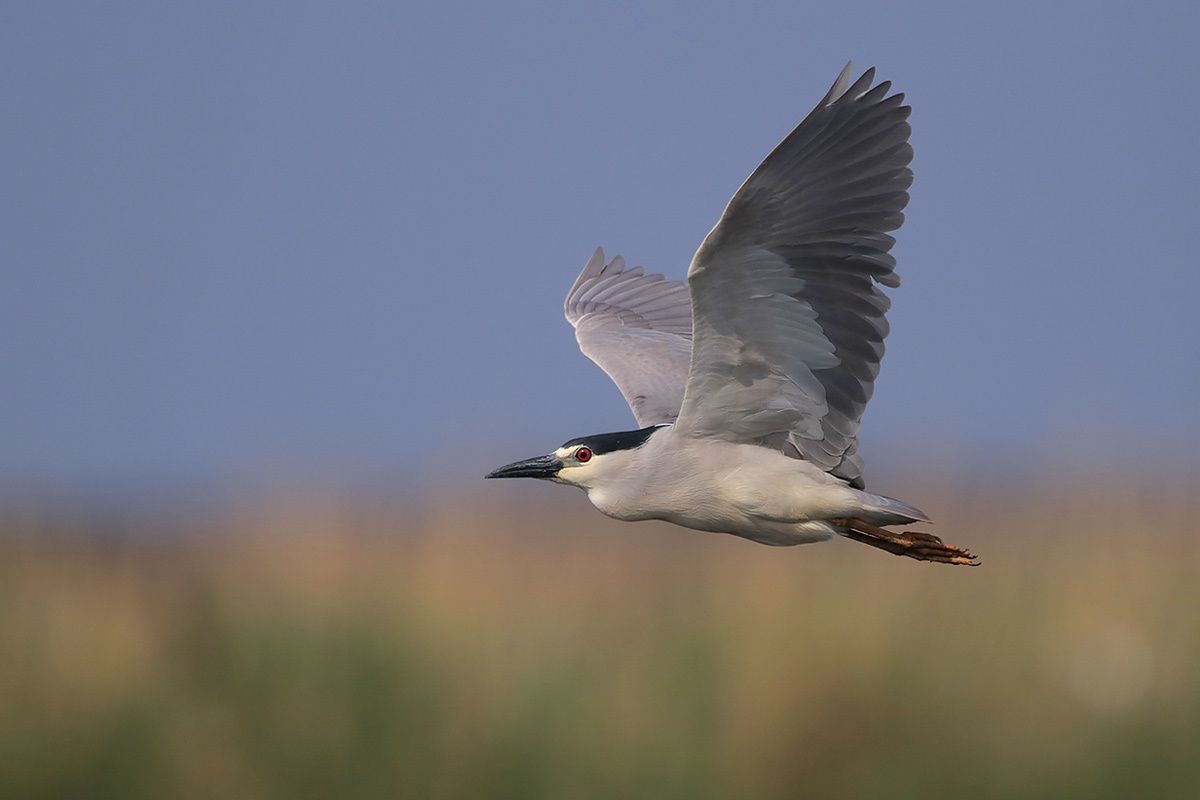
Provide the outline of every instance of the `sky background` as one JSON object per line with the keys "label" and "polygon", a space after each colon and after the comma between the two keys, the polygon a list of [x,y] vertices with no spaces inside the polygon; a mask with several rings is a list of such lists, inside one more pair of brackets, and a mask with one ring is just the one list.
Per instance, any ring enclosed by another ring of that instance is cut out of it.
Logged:
{"label": "sky background", "polygon": [[904,283],[894,296],[889,352],[861,433],[869,471],[930,462],[1019,472],[1069,464],[1133,464],[1152,480],[1198,469],[1200,390],[1195,247],[1200,211],[1200,54],[1196,3],[739,4],[10,3],[0,10],[0,492],[223,487],[268,480],[401,482],[475,478],[501,462],[546,451],[575,435],[634,427],[618,391],[578,351],[561,311],[562,297],[595,245],[678,279],[739,182],[818,100],[846,61],[878,68],[912,104],[915,187],[896,251]]}

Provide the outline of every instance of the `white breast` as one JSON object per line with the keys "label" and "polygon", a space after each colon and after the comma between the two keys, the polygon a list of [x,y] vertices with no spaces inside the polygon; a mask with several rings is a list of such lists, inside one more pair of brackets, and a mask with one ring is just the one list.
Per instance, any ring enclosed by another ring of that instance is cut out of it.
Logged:
{"label": "white breast", "polygon": [[[854,492],[843,483],[810,464],[758,446],[680,436],[666,428],[621,460],[602,482],[587,488],[592,503],[604,514],[623,520],[664,519],[689,528],[733,533],[758,539],[768,533],[795,532],[798,524],[847,514],[856,507]],[[807,533],[827,539],[827,526],[821,525]]]}

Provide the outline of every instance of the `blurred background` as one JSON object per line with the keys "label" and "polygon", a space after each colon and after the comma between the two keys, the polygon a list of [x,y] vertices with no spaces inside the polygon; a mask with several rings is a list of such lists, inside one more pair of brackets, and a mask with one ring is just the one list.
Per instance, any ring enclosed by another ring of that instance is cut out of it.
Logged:
{"label": "blurred background", "polygon": [[[1191,797],[1200,793],[1200,467],[1193,237],[1200,205],[1195,4],[1011,3],[982,10],[957,4],[255,4],[5,3],[0,17],[0,631],[0,797],[980,797]],[[585,434],[633,426],[619,393],[578,351],[559,309],[564,293],[595,245],[677,279],[741,179],[813,106],[848,59],[893,81],[913,106],[916,183],[900,240],[889,352],[861,433],[869,486],[929,510],[941,535],[982,555],[979,570],[920,564],[846,542],[783,550],[653,523],[623,524],[599,516],[582,494],[546,484],[480,481],[491,468]]]}

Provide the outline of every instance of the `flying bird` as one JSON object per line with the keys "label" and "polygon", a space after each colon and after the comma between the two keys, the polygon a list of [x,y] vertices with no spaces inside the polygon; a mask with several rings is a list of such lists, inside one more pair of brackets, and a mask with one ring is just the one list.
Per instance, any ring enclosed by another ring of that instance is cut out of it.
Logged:
{"label": "flying bird", "polygon": [[891,232],[901,227],[912,181],[909,106],[869,69],[854,82],[848,63],[822,100],[741,185],[692,258],[685,285],[595,251],[566,296],[565,311],[583,353],[611,377],[630,406],[640,429],[572,438],[550,454],[515,462],[491,472],[486,478],[532,477],[580,487],[599,511],[620,520],[660,519],[701,531],[729,533],[768,545],[796,545],[843,537],[914,559],[964,565],[978,563],[973,555],[930,534],[888,529],[930,520],[924,512],[901,501],[866,491],[856,435],[884,353],[889,298],[879,287],[898,287]]}

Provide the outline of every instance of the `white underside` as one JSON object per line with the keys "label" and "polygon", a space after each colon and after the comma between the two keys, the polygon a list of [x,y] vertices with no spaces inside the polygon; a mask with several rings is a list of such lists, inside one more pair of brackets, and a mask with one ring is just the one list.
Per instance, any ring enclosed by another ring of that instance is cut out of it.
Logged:
{"label": "white underside", "polygon": [[697,530],[729,533],[769,545],[794,545],[827,540],[839,531],[826,520],[842,517],[858,517],[888,525],[907,512],[920,519],[921,512],[892,500],[856,490],[811,464],[763,447],[682,436],[668,426],[653,435],[641,448],[595,457],[593,469],[579,469],[570,481],[584,488],[595,507],[608,516],[624,520],[660,519]]}

